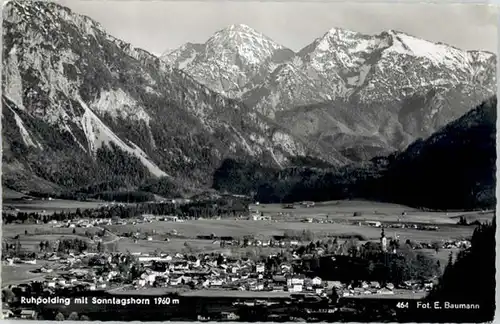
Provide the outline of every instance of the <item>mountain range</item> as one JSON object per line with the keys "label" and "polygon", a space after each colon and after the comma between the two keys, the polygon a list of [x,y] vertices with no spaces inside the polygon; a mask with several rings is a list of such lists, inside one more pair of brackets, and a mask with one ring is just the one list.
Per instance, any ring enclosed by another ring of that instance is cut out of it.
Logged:
{"label": "mountain range", "polygon": [[404,149],[419,137],[426,138],[492,95],[495,87],[495,54],[476,51],[464,51],[442,44],[434,44],[394,31],[368,36],[340,29],[332,29],[297,53],[244,25],[232,25],[216,33],[204,44],[188,44],[159,58],[108,34],[98,22],[55,3],[42,1],[10,1],[3,8],[2,126],[3,162],[3,185],[14,190],[53,194],[70,193],[90,194],[105,191],[128,190],[152,190],[164,196],[183,193],[195,193],[214,185],[214,175],[229,161],[242,161],[268,170],[291,170],[298,167],[344,168]]}
{"label": "mountain range", "polygon": [[339,28],[333,28],[296,53],[245,25],[232,25],[217,32],[204,44],[187,43],[176,50],[165,53],[161,58],[166,62],[184,71],[201,83],[222,94],[243,101],[246,105],[285,126],[294,135],[307,140],[323,151],[335,150],[351,161],[358,161],[404,148],[415,139],[427,137],[449,122],[457,118],[496,92],[496,55],[482,51],[467,51],[443,44],[429,42],[401,32],[390,30],[377,35],[367,35]]}

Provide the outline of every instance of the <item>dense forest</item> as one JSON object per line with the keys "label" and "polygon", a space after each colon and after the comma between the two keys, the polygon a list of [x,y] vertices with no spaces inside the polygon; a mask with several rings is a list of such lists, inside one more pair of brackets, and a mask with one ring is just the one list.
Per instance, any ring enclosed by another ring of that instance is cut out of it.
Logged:
{"label": "dense forest", "polygon": [[484,317],[475,319],[475,322],[483,322],[492,321],[495,309],[496,265],[495,259],[496,257],[495,247],[496,223],[496,216],[492,223],[480,225],[475,230],[472,236],[470,249],[460,252],[454,261],[451,256],[438,285],[434,291],[430,294],[429,299],[434,300],[447,301],[453,303],[472,303],[479,304],[481,313]]}
{"label": "dense forest", "polygon": [[404,152],[397,152],[385,157],[377,157],[368,162],[335,168],[313,168],[297,167],[280,170],[265,168],[251,162],[225,161],[214,175],[214,189],[229,191],[242,194],[253,194],[257,200],[264,203],[277,202],[290,202],[308,200],[317,201],[358,198],[398,203],[416,207],[445,210],[492,208],[496,203],[495,193],[496,151],[496,96],[455,121],[449,124],[427,139],[414,142]]}

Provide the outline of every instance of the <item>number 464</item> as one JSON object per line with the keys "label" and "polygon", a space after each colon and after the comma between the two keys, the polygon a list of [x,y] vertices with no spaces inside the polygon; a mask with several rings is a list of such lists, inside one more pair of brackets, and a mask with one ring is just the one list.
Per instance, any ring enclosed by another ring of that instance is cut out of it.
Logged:
{"label": "number 464", "polygon": [[409,308],[409,303],[407,302],[398,302],[396,306],[398,308]]}

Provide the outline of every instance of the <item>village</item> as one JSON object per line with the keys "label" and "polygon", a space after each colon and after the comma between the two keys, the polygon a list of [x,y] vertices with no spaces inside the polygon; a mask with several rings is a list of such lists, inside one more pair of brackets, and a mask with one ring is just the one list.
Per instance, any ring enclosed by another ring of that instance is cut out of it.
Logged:
{"label": "village", "polygon": [[[255,235],[221,230],[216,227],[206,227],[205,232],[185,231],[190,226],[214,222],[224,222],[219,215],[204,221],[203,212],[198,217],[184,213],[164,214],[143,212],[137,216],[121,217],[112,215],[116,207],[123,214],[131,214],[125,205],[116,204],[93,210],[85,210],[62,214],[39,214],[25,215],[11,226],[21,226],[26,230],[3,235],[3,270],[24,272],[26,279],[8,281],[3,285],[4,317],[37,318],[36,310],[28,305],[19,305],[20,296],[74,296],[86,292],[121,294],[160,294],[197,292],[201,297],[216,294],[260,297],[279,296],[315,296],[321,300],[335,300],[339,298],[382,298],[386,296],[417,299],[425,297],[437,282],[442,266],[432,258],[416,258],[414,253],[445,253],[470,248],[470,241],[466,238],[444,238],[431,241],[405,238],[404,234],[391,236],[385,234],[385,230],[397,228],[424,232],[438,230],[437,226],[427,224],[419,225],[402,222],[385,222],[362,219],[357,221],[313,216],[289,219],[288,205],[276,213],[261,210],[258,205],[234,216],[233,224],[260,226],[291,223],[295,229],[284,229],[281,234]],[[369,239],[357,234],[332,234],[306,229],[315,224],[344,225],[378,232],[379,239]],[[378,269],[395,267],[407,267],[400,270],[404,277],[382,272]],[[314,203],[304,202],[292,207],[312,211],[315,207]],[[31,222],[34,227],[24,226],[25,222]]]}
{"label": "village", "polygon": [[[43,265],[32,270],[32,274],[39,274],[42,278],[18,285],[12,284],[4,288],[5,301],[4,316],[9,316],[9,302],[16,302],[20,296],[29,295],[55,296],[74,295],[84,291],[135,292],[161,288],[164,293],[197,290],[206,292],[225,291],[230,296],[232,291],[315,295],[325,299],[333,295],[345,298],[372,295],[390,295],[399,294],[403,291],[410,292],[416,298],[425,296],[425,292],[430,290],[435,282],[435,277],[425,281],[407,280],[396,285],[390,282],[366,281],[358,281],[344,282],[332,280],[323,280],[318,276],[308,276],[300,267],[304,260],[310,259],[312,255],[319,256],[327,254],[329,250],[322,245],[279,237],[269,241],[252,240],[236,241],[220,241],[245,246],[278,246],[282,250],[277,254],[272,254],[264,258],[237,258],[216,253],[189,254],[185,253],[166,253],[159,251],[152,253],[131,252],[127,253],[76,251],[51,252],[47,251],[34,253],[28,258],[6,258],[4,262],[10,265],[18,264]],[[97,226],[101,224],[109,224],[109,220],[97,220],[93,223],[83,220],[74,220],[68,224],[70,228]],[[23,307],[20,316],[25,318],[35,314],[33,309]],[[444,247],[462,247],[465,242],[449,242]],[[339,255],[347,254],[346,249],[338,248]],[[291,257],[284,257],[285,252]],[[102,239],[94,238],[100,243]],[[218,239],[212,236],[215,243]]]}

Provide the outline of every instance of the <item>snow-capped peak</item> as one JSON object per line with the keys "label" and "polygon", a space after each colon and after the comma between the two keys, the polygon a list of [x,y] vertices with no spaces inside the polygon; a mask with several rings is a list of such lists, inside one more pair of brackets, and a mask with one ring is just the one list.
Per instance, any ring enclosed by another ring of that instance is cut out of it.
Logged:
{"label": "snow-capped peak", "polygon": [[[205,85],[218,92],[230,97],[238,97],[244,86],[258,75],[267,71],[261,67],[269,62],[269,61],[286,48],[259,32],[244,24],[232,24],[216,32],[203,44],[186,44],[179,49],[161,57],[165,62],[183,70]],[[259,76],[260,80],[266,76]]]}
{"label": "snow-capped peak", "polygon": [[278,44],[266,36],[243,24],[231,25],[217,32],[205,43],[208,53],[212,54],[218,54],[221,56],[238,56],[244,63],[253,65],[261,63],[268,58],[272,56],[275,51],[284,47]]}
{"label": "snow-capped peak", "polygon": [[323,38],[327,37],[331,37],[333,36],[339,38],[351,37],[360,35],[360,33],[358,32],[342,28],[336,27],[334,27],[329,30],[323,35]]}
{"label": "snow-capped peak", "polygon": [[386,49],[387,52],[393,52],[427,59],[436,65],[445,64],[459,64],[465,60],[467,55],[466,51],[461,50],[454,48],[454,47],[439,43],[435,43],[412,36],[405,33],[391,30],[388,33],[392,39],[392,46]]}
{"label": "snow-capped peak", "polygon": [[225,29],[233,31],[254,32],[255,33],[257,33],[254,29],[245,24],[232,24],[225,28]]}

